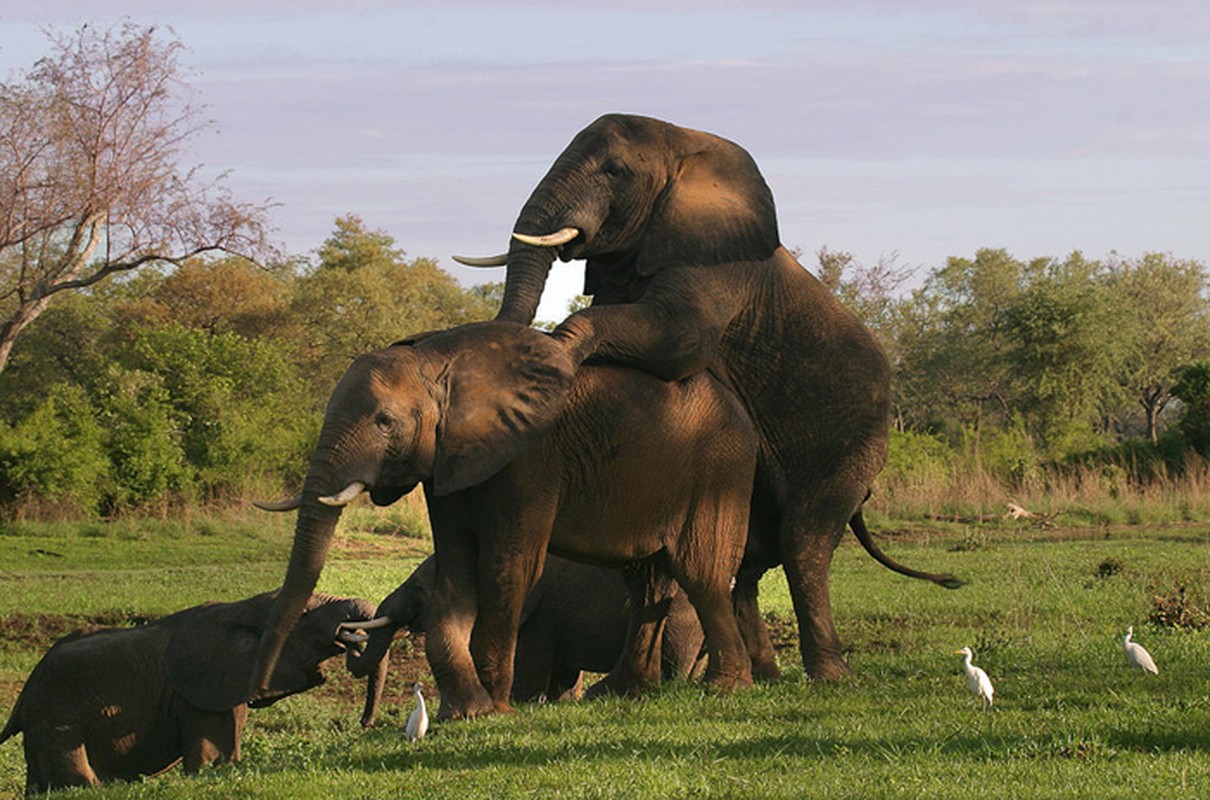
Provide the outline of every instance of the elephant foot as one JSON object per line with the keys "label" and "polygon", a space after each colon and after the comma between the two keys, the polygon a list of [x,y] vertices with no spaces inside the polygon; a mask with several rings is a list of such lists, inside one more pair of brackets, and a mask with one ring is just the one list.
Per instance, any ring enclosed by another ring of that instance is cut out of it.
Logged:
{"label": "elephant foot", "polygon": [[748,688],[753,685],[752,675],[748,673],[733,675],[708,676],[703,683],[708,687],[719,694],[730,694],[740,689]]}
{"label": "elephant foot", "polygon": [[484,697],[461,700],[448,698],[444,694],[441,699],[440,708],[436,717],[436,722],[473,718],[498,713],[498,708],[485,694]]}
{"label": "elephant foot", "polygon": [[753,679],[758,682],[765,683],[770,683],[780,681],[782,676],[779,666],[774,662],[753,663],[752,672]]}
{"label": "elephant foot", "polygon": [[589,688],[584,694],[584,699],[591,699],[614,696],[621,697],[637,697],[652,692],[657,688],[658,684],[632,679],[625,679],[609,674]]}
{"label": "elephant foot", "polygon": [[847,663],[838,656],[830,658],[822,658],[804,659],[805,668],[809,678],[814,681],[838,681],[852,676],[853,672]]}

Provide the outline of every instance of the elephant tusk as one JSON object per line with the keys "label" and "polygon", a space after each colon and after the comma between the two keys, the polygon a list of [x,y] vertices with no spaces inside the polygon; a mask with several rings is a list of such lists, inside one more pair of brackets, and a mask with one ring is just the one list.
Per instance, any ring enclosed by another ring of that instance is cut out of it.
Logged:
{"label": "elephant tusk", "polygon": [[471,257],[455,255],[451,257],[457,262],[466,266],[481,268],[507,266],[507,254],[500,254],[495,256],[481,257]]}
{"label": "elephant tusk", "polygon": [[291,498],[274,502],[256,501],[252,501],[252,505],[261,510],[273,512],[284,512],[299,509],[302,505],[302,495],[299,494]]}
{"label": "elephant tusk", "polygon": [[383,615],[370,620],[340,622],[338,628],[345,630],[374,630],[392,625],[394,622],[391,617]]}
{"label": "elephant tusk", "polygon": [[318,498],[320,502],[326,505],[337,507],[343,507],[347,505],[365,490],[366,484],[359,481],[353,481],[344,489],[336,495],[322,496]]}
{"label": "elephant tusk", "polygon": [[565,244],[573,240],[581,233],[577,227],[565,227],[560,230],[550,234],[535,236],[516,232],[512,233],[513,238],[525,244],[543,247],[557,247]]}

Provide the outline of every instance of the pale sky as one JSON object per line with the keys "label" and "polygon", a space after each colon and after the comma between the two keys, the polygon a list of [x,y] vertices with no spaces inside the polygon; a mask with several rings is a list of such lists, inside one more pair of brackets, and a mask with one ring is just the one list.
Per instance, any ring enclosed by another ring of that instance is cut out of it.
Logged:
{"label": "pale sky", "polygon": [[[982,0],[777,0],[584,3],[577,0],[446,0],[440,2],[277,0],[54,0],[48,3],[0,0],[0,80],[11,80],[49,50],[43,28],[69,33],[85,22],[104,27],[123,20],[168,27],[188,49],[182,60],[218,134],[200,137],[191,163],[229,172],[227,185],[243,201],[273,200],[276,237],[295,255],[309,255],[331,234],[335,217],[353,212],[392,236],[409,255],[434,257],[464,284],[503,278],[503,270],[473,271],[453,265],[450,255],[501,253],[522,203],[573,134],[604,112],[640,113],[726,136],[752,152],[774,192],[783,242],[810,255],[821,246],[853,252],[865,264],[897,252],[899,264],[927,270],[982,247],[1002,247],[1021,259],[1082,251],[1090,258],[1161,251],[1210,263],[1210,4],[1203,0],[1025,0],[993,4]],[[558,264],[539,315],[556,320],[580,286],[582,267]]]}

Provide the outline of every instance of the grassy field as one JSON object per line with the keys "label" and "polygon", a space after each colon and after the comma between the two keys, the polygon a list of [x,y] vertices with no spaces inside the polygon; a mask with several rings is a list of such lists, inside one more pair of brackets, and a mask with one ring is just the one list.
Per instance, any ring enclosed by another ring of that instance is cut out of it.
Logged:
{"label": "grassy field", "polygon": [[[837,685],[812,685],[799,667],[788,595],[781,574],[767,576],[761,602],[784,643],[785,680],[721,698],[692,684],[674,684],[643,700],[523,706],[513,716],[439,725],[417,746],[403,737],[412,680],[426,680],[424,661],[398,645],[385,713],[368,733],[358,728],[358,687],[333,662],[326,687],[250,714],[242,763],[188,779],[177,771],[143,782],[58,797],[157,798],[643,797],[1210,797],[1210,632],[1150,625],[1154,596],[1174,598],[1183,585],[1188,605],[1204,605],[1210,586],[1210,523],[1039,529],[1025,523],[959,525],[936,523],[884,530],[883,548],[909,565],[954,572],[971,583],[954,592],[889,574],[849,539],[838,552],[833,573],[834,613],[857,677]],[[0,711],[6,714],[25,676],[57,633],[86,621],[136,621],[210,599],[234,599],[271,588],[282,574],[290,533],[288,516],[75,525],[18,525],[0,529]],[[320,589],[379,600],[428,552],[428,541],[405,532],[406,523],[365,513],[343,529]],[[966,689],[956,648],[969,644],[996,685],[996,708],[984,714]],[[1128,671],[1119,639],[1129,623],[1160,665],[1158,677]],[[0,798],[19,797],[25,769],[19,743],[0,745]]]}

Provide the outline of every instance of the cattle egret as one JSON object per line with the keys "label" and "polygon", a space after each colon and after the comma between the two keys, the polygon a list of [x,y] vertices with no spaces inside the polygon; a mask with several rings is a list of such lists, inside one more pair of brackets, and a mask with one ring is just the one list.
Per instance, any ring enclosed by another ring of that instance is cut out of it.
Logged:
{"label": "cattle egret", "polygon": [[986,672],[972,664],[973,652],[969,647],[964,647],[954,653],[964,655],[964,668],[967,678],[967,684],[970,691],[973,695],[980,699],[983,708],[990,708],[993,703],[994,688]]}
{"label": "cattle egret", "polygon": [[1122,646],[1132,667],[1137,668],[1146,673],[1158,674],[1158,669],[1148,651],[1141,645],[1132,641],[1133,627],[1129,626],[1123,639]]}
{"label": "cattle egret", "polygon": [[414,742],[425,737],[429,722],[424,698],[422,694],[422,683],[415,683],[413,689],[417,707],[409,717],[406,727],[406,733],[409,741]]}

